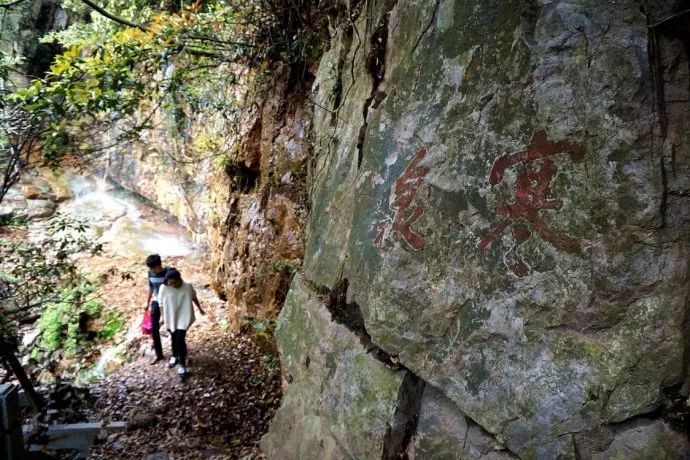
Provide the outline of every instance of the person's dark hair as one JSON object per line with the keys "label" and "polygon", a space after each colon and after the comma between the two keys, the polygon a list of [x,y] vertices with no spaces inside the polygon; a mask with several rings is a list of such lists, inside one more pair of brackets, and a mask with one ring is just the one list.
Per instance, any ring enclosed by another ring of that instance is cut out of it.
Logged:
{"label": "person's dark hair", "polygon": [[164,278],[164,284],[166,284],[167,285],[169,280],[181,280],[181,274],[178,270],[174,268],[169,268]]}
{"label": "person's dark hair", "polygon": [[147,267],[152,268],[159,266],[162,264],[161,257],[157,254],[152,254],[147,257],[145,263]]}

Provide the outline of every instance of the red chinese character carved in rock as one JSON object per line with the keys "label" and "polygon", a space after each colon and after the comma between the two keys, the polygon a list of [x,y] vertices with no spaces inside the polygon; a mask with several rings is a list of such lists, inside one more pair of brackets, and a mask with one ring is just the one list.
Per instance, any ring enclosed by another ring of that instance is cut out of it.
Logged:
{"label": "red chinese character carved in rock", "polygon": [[398,233],[409,246],[418,251],[425,245],[423,239],[410,228],[420,218],[424,211],[423,207],[419,204],[412,205],[418,191],[430,169],[430,167],[418,164],[425,158],[427,152],[425,148],[421,148],[410,162],[404,172],[396,179],[394,187],[394,197],[390,207],[393,212],[393,218],[383,220],[377,224],[376,234],[372,240],[372,244],[379,249],[390,249],[389,239],[391,232]]}
{"label": "red chinese character carved in rock", "polygon": [[[574,162],[582,161],[584,154],[584,147],[565,141],[549,141],[544,130],[535,132],[527,148],[521,151],[504,155],[495,161],[490,172],[490,183],[493,187],[501,182],[506,169],[519,163],[523,166],[517,176],[514,202],[496,208],[496,213],[503,218],[476,244],[480,250],[484,250],[510,227],[518,245],[526,240],[532,233],[531,229],[537,232],[541,238],[560,250],[571,253],[579,250],[580,244],[578,240],[560,231],[551,228],[542,218],[540,212],[545,210],[558,211],[564,206],[561,200],[551,198],[551,183],[557,172],[556,164],[552,157],[558,154],[569,154]],[[519,259],[515,253],[511,252],[506,263],[517,276],[524,276],[529,272],[525,263]]]}

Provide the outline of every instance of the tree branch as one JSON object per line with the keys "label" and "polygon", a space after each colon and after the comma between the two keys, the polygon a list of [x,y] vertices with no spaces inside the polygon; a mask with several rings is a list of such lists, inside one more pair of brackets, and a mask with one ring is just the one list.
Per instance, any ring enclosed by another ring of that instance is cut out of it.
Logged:
{"label": "tree branch", "polygon": [[[83,3],[95,10],[102,15],[113,21],[129,27],[137,28],[145,32],[149,30],[145,25],[132,22],[123,18],[114,15],[90,0],[79,0]],[[222,57],[220,54],[195,48],[188,48],[186,51],[193,55],[198,56],[214,58]],[[243,43],[226,42],[229,44],[240,46],[254,47],[254,45]],[[200,37],[189,37],[195,39],[203,39]],[[213,40],[211,41],[222,42],[219,40]]]}
{"label": "tree branch", "polygon": [[114,15],[101,7],[90,0],[79,0],[95,10],[102,15],[109,19],[121,24],[125,25],[129,27],[137,28],[143,31],[147,31],[148,30],[144,25],[132,22]]}
{"label": "tree branch", "polygon": [[242,42],[228,41],[217,39],[211,37],[207,37],[194,35],[187,35],[186,38],[191,40],[195,40],[207,42],[211,42],[229,45],[234,46],[241,46],[254,48],[258,47],[256,45],[249,43]]}

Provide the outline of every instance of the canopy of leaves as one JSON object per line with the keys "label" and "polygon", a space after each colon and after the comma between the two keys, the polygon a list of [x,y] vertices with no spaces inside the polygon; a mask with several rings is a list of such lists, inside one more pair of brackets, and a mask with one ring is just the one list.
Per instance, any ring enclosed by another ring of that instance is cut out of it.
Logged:
{"label": "canopy of leaves", "polygon": [[[253,59],[247,51],[258,48],[251,38],[256,36],[254,21],[258,20],[256,9],[245,6],[240,8],[231,4],[212,3],[204,7],[193,6],[176,13],[161,12],[151,13],[144,7],[141,11],[147,21],[141,28],[106,25],[99,23],[74,25],[70,29],[53,34],[49,39],[58,40],[69,49],[57,58],[45,77],[34,81],[29,87],[18,91],[12,100],[28,112],[42,114],[46,122],[42,138],[43,151],[47,159],[55,161],[68,150],[86,153],[102,150],[125,141],[135,139],[150,126],[150,114],[158,108],[167,94],[194,80],[207,75],[208,71],[224,62],[247,63]],[[107,129],[118,124],[128,126],[105,144],[96,142]],[[167,68],[174,65],[175,72],[166,72]]]}

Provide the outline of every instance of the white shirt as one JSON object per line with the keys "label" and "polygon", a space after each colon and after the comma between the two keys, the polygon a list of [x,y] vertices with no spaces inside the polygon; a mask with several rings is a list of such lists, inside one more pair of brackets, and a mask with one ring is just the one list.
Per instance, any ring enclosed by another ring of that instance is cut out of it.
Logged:
{"label": "white shirt", "polygon": [[192,285],[184,281],[178,289],[167,285],[162,285],[159,290],[158,299],[161,308],[164,321],[168,330],[172,331],[179,330],[186,330],[194,323],[195,319],[192,300],[196,298],[196,293]]}

